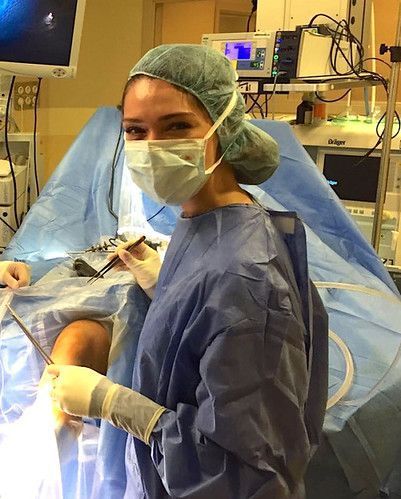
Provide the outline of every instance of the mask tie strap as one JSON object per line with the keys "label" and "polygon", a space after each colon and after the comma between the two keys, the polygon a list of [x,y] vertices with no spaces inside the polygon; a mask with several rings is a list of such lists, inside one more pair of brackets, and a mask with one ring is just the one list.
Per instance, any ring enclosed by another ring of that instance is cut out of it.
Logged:
{"label": "mask tie strap", "polygon": [[[230,100],[227,106],[222,114],[219,118],[210,129],[204,137],[204,141],[210,139],[211,137],[217,129],[223,122],[231,112],[234,108],[237,102],[238,98],[237,91],[234,91]],[[219,160],[218,160],[212,165],[207,169],[205,173],[210,174],[219,166],[223,159],[223,158],[229,147],[228,147]]]}
{"label": "mask tie strap", "polygon": [[211,138],[214,133],[217,129],[223,122],[235,107],[238,97],[236,89],[233,93],[231,98],[227,106],[222,114],[209,130],[204,137],[204,140],[207,140]]}

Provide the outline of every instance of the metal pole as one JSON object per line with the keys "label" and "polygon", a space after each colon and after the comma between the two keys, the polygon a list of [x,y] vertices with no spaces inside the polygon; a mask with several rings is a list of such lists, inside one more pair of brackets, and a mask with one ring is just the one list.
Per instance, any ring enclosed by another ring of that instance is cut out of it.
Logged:
{"label": "metal pole", "polygon": [[[385,124],[380,165],[376,203],[373,223],[372,240],[372,244],[377,253],[379,252],[381,229],[385,196],[387,187],[390,159],[391,144],[396,101],[399,78],[400,62],[393,62],[391,69]],[[395,46],[401,46],[401,0],[399,2],[398,21],[395,44]]]}

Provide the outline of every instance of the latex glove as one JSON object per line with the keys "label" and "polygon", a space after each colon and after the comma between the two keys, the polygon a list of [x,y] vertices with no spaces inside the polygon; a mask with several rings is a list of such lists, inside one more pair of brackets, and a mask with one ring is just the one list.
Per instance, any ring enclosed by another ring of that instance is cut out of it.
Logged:
{"label": "latex glove", "polygon": [[[130,252],[129,252],[124,249],[135,241],[133,240],[119,246],[116,252],[125,266],[133,275],[136,281],[150,298],[153,298],[154,289],[158,280],[161,264],[161,260],[158,252],[154,250],[144,243],[141,244]],[[111,259],[115,254],[110,257]]]}
{"label": "latex glove", "polygon": [[30,266],[22,262],[4,261],[0,263],[0,284],[4,284],[12,289],[16,289],[24,286],[28,286],[30,282]]}
{"label": "latex glove", "polygon": [[[82,429],[82,422],[81,418],[67,413],[62,411],[59,406],[55,401],[52,401],[52,409],[54,428],[57,436],[60,432],[65,434],[64,429],[68,430],[77,437],[80,433]],[[45,369],[39,382],[38,392],[45,390],[49,393],[52,389],[53,381],[55,376],[50,374]]]}
{"label": "latex glove", "polygon": [[120,385],[113,385],[108,391],[103,400],[102,409],[102,417],[108,420],[115,426],[126,431],[149,445],[152,432],[162,414],[166,411],[165,407],[161,406],[143,395],[135,391]]}
{"label": "latex glove", "polygon": [[126,431],[145,442],[149,445],[150,436],[159,418],[166,409],[158,404],[137,392],[114,383],[104,376],[90,369],[84,367],[72,366],[50,365],[46,370],[49,375],[53,376],[51,396],[65,412],[79,416],[99,417],[110,421],[113,425]]}
{"label": "latex glove", "polygon": [[91,407],[92,396],[95,389],[102,382],[112,387],[113,383],[104,376],[89,368],[72,365],[54,365],[46,367],[45,375],[51,377],[51,397],[54,402],[62,411],[75,416],[101,417],[101,408]]}

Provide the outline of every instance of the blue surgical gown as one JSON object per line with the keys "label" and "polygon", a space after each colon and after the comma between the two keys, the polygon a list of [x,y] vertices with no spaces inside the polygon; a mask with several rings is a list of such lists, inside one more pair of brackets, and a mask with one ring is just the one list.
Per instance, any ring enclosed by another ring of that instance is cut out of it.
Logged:
{"label": "blue surgical gown", "polygon": [[158,284],[139,341],[134,371],[133,388],[168,409],[158,421],[148,446],[129,435],[126,451],[127,485],[126,497],[158,499],[168,497],[218,499],[304,497],[303,475],[308,462],[319,441],[327,393],[327,317],[316,291],[308,278],[304,228],[295,215],[270,212],[257,205],[229,205],[195,217],[179,219],[163,264]]}

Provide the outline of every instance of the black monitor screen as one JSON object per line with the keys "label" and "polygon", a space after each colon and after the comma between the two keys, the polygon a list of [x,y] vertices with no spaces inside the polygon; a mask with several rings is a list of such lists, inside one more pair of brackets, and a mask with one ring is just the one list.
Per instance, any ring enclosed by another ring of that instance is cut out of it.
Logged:
{"label": "black monitor screen", "polygon": [[364,202],[375,202],[377,190],[380,162],[380,157],[367,157],[360,163],[362,156],[346,155],[326,154],[324,157],[324,164],[323,173],[329,183],[340,199]]}
{"label": "black monitor screen", "polygon": [[77,4],[77,0],[0,0],[0,61],[49,65],[64,66],[69,65]]}

